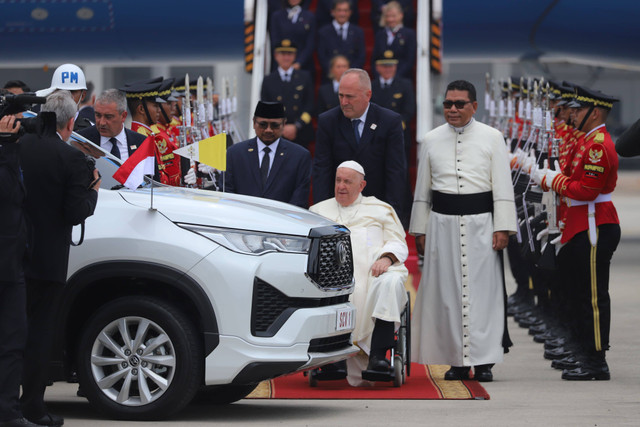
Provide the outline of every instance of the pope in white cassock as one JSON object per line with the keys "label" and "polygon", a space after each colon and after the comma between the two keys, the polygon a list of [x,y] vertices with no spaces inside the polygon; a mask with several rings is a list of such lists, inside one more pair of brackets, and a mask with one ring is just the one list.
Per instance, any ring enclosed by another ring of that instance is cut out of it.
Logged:
{"label": "pope in white cassock", "polygon": [[354,266],[355,289],[350,299],[356,308],[356,320],[355,329],[352,335],[353,342],[363,350],[355,357],[347,360],[347,380],[352,387],[372,384],[362,379],[363,369],[389,373],[391,367],[386,359],[386,352],[394,343],[394,333],[400,325],[401,314],[407,302],[407,296],[404,285],[409,273],[404,265],[408,252],[404,230],[393,208],[388,204],[374,197],[363,197],[361,193],[366,184],[363,167],[355,161],[346,161],[339,165],[336,172],[335,189],[335,198],[329,199],[311,206],[310,210],[349,228],[351,237]]}
{"label": "pope in white cassock", "polygon": [[515,205],[506,146],[502,134],[497,130],[474,120],[473,115],[477,108],[475,89],[471,83],[460,80],[448,84],[443,105],[447,123],[428,132],[421,145],[416,185],[409,232],[415,236],[418,253],[424,253],[424,264],[412,319],[411,347],[412,361],[420,363],[452,365],[445,375],[446,380],[468,379],[470,367],[474,366],[474,378],[480,381],[492,381],[492,365],[503,360],[503,354],[511,344],[505,329],[505,292],[501,250],[507,246],[508,236],[516,231]]}

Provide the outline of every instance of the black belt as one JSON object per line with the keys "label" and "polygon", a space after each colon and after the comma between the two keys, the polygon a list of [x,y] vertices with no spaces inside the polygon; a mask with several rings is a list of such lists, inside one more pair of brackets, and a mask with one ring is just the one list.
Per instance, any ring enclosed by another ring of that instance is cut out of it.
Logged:
{"label": "black belt", "polygon": [[481,193],[465,194],[449,194],[436,191],[433,191],[431,200],[432,206],[432,211],[442,214],[449,215],[468,215],[493,212],[493,199],[491,191]]}

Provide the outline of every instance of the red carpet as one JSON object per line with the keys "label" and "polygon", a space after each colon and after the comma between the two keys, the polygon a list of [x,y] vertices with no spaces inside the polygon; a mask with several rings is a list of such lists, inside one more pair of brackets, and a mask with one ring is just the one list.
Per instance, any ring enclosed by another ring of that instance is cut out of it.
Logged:
{"label": "red carpet", "polygon": [[310,387],[307,378],[301,373],[263,382],[248,398],[297,399],[395,399],[409,400],[414,399],[422,400],[433,399],[470,399],[489,400],[489,395],[483,387],[476,381],[444,381],[443,376],[448,366],[437,365],[429,366],[412,364],[411,375],[401,387],[395,387],[390,383],[379,382],[373,387],[350,387],[345,380],[329,381],[319,381],[317,387]]}
{"label": "red carpet", "polygon": [[[444,381],[444,374],[449,367],[444,365],[424,365],[413,363],[411,367],[411,375],[401,387],[394,387],[392,383],[379,382],[373,387],[366,388],[349,386],[346,380],[318,382],[317,387],[309,387],[308,378],[301,373],[277,378],[270,381],[264,381],[246,398],[297,399],[400,399],[404,400],[468,399],[488,400],[490,397],[486,390],[476,381]],[[412,309],[421,275],[413,236],[407,235],[407,242],[409,249],[409,257],[405,263],[410,273],[406,286],[411,295]]]}

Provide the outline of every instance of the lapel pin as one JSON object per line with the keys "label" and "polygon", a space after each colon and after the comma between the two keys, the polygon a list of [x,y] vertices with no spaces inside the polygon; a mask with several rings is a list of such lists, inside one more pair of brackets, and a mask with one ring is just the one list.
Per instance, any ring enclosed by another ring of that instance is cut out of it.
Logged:
{"label": "lapel pin", "polygon": [[130,148],[132,150],[136,150],[137,148],[137,146],[135,145],[131,145]]}
{"label": "lapel pin", "polygon": [[248,151],[251,152],[255,150],[253,148],[249,148]]}
{"label": "lapel pin", "polygon": [[375,130],[377,127],[378,126],[374,123],[375,124],[371,124],[370,128],[371,130]]}

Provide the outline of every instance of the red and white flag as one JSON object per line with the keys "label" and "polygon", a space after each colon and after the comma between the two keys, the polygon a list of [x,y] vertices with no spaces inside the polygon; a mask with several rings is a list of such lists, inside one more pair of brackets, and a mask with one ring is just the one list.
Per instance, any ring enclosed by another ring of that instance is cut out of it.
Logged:
{"label": "red and white flag", "polygon": [[149,135],[136,150],[121,166],[114,174],[113,178],[128,188],[134,190],[144,181],[144,175],[153,175],[155,166],[155,143],[153,135]]}

